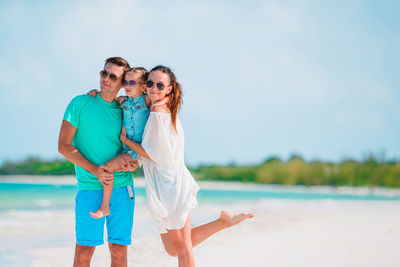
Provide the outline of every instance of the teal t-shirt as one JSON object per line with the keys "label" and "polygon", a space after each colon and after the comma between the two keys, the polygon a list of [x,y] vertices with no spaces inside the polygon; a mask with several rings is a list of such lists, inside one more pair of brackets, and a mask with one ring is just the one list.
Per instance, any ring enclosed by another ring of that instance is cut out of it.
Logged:
{"label": "teal t-shirt", "polygon": [[[72,99],[67,108],[64,115],[63,120],[67,121],[77,129],[73,139],[72,144],[86,159],[95,165],[100,165],[105,163],[111,159],[122,153],[122,148],[120,140],[120,133],[122,125],[122,111],[119,105],[116,101],[109,103],[103,100],[98,93],[95,98],[88,95],[79,95]],[[103,186],[95,175],[80,167],[75,164],[76,175],[78,182],[78,190],[94,190],[103,189]],[[133,184],[132,176],[132,172],[114,172],[114,189]]]}

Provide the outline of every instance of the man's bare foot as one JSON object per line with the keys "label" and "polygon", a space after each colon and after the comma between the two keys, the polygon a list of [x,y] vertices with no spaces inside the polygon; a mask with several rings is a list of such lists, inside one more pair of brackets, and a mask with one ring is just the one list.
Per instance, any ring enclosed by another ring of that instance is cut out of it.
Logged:
{"label": "man's bare foot", "polygon": [[254,216],[253,214],[249,213],[244,213],[234,214],[228,211],[221,211],[220,217],[219,219],[223,224],[225,228],[228,228],[233,226],[239,223],[248,218],[253,218]]}
{"label": "man's bare foot", "polygon": [[110,210],[107,206],[107,208],[103,207],[100,207],[95,213],[91,212],[90,211],[90,215],[94,218],[98,219],[104,217],[104,216],[108,216],[110,214]]}

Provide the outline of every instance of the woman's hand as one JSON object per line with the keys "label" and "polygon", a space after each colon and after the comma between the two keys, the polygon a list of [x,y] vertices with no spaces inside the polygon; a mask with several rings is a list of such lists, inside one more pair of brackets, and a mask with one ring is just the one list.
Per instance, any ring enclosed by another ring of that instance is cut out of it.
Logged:
{"label": "woman's hand", "polygon": [[99,91],[97,89],[93,89],[87,93],[89,95],[93,97],[97,97],[96,96]]}
{"label": "woman's hand", "polygon": [[120,140],[124,145],[126,141],[128,139],[127,136],[126,128],[123,126],[122,127],[120,136]]}
{"label": "woman's hand", "polygon": [[124,158],[125,162],[125,164],[118,169],[117,170],[117,171],[126,172],[132,172],[136,170],[136,169],[141,166],[137,160],[135,160]]}

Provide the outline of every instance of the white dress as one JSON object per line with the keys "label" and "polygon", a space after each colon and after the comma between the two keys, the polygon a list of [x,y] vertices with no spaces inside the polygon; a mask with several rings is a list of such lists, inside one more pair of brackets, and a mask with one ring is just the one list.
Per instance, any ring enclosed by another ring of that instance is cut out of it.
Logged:
{"label": "white dress", "polygon": [[160,233],[167,233],[167,229],[181,229],[185,224],[189,211],[198,205],[196,197],[199,187],[185,165],[184,160],[184,135],[182,127],[178,118],[176,122],[176,129],[173,127],[170,113],[151,112],[143,134],[142,146],[151,159],[140,157],[139,161],[143,166],[146,184],[146,190],[148,206],[152,215],[156,222]]}

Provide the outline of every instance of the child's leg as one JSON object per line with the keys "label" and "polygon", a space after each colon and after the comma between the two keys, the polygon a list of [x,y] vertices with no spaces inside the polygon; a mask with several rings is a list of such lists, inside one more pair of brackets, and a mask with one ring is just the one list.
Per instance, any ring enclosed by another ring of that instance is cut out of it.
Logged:
{"label": "child's leg", "polygon": [[103,189],[103,198],[102,203],[100,207],[95,213],[91,212],[90,211],[90,215],[94,218],[98,218],[97,219],[101,218],[110,214],[110,211],[109,204],[112,192],[113,186],[113,180],[109,185],[105,185]]}
{"label": "child's leg", "polygon": [[[112,192],[113,186],[113,180],[109,185],[105,185],[103,189],[103,200],[101,205],[99,209],[95,212],[90,212],[90,215],[94,218],[101,218],[110,214],[109,204]],[[127,153],[123,153],[125,154],[121,154],[107,162],[105,165],[115,171],[116,170],[121,168],[125,163],[125,157],[131,158],[131,155]]]}
{"label": "child's leg", "polygon": [[108,161],[105,165],[110,168],[114,171],[115,171],[122,168],[125,164],[126,161],[125,158],[129,160],[128,161],[132,160],[132,156],[131,155],[127,153],[123,153],[112,159]]}

